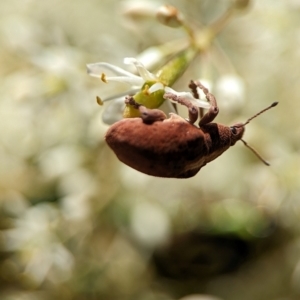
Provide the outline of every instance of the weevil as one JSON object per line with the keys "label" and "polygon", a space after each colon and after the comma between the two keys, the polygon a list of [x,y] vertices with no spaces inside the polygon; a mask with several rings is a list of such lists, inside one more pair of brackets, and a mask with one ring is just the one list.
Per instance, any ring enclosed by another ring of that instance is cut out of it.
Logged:
{"label": "weevil", "polygon": [[194,124],[198,118],[198,107],[194,106],[188,99],[169,93],[164,93],[164,98],[174,101],[188,108],[189,119],[185,119],[176,114],[170,113],[169,119],[160,109],[149,109],[135,101],[133,97],[129,96],[125,98],[125,103],[132,106],[140,111],[140,117],[122,119],[111,126],[106,134],[106,141],[121,162],[143,173],[154,176],[172,178],[188,178],[197,174],[201,168],[218,157],[229,148],[234,145],[240,140],[249,148],[267,165],[269,164],[260,157],[258,153],[245,142],[242,138],[245,131],[245,126],[254,118],[269,109],[277,105],[279,102],[275,102],[252,117],[248,119],[245,123],[238,123],[231,126],[228,126],[213,122],[219,112],[216,99],[212,93],[198,81],[191,81],[189,86],[195,97],[199,99],[197,88],[200,88],[204,93],[208,101],[211,105],[207,112],[200,119],[198,127]]}

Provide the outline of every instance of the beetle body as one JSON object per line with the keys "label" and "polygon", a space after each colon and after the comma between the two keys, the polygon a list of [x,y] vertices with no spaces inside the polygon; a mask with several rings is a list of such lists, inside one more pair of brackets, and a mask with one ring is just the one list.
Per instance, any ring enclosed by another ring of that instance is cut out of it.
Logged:
{"label": "beetle body", "polygon": [[125,103],[139,110],[140,117],[136,118],[128,118],[117,122],[110,127],[106,135],[106,140],[108,144],[122,162],[135,169],[146,174],[159,177],[178,178],[188,178],[193,176],[198,173],[201,168],[218,157],[230,147],[240,140],[250,149],[267,165],[270,165],[261,158],[259,154],[245,142],[242,138],[245,131],[245,126],[251,120],[265,111],[279,104],[275,102],[252,117],[244,123],[238,123],[231,126],[227,126],[212,122],[219,113],[216,98],[199,82],[191,81],[190,86],[195,98],[200,99],[196,88],[200,88],[205,94],[208,101],[211,105],[209,109],[202,117],[199,122],[199,128],[193,124],[198,119],[198,108],[194,106],[187,97],[183,97],[170,93],[165,93],[163,98],[180,103],[188,108],[189,120],[184,119],[176,114],[170,114],[170,118],[167,119],[166,115],[159,109],[149,109],[135,101],[133,97],[129,96],[125,99]]}
{"label": "beetle body", "polygon": [[171,114],[171,117],[162,121],[157,121],[150,124],[144,123],[143,118],[138,118],[124,119],[111,126],[106,135],[106,141],[115,153],[120,161],[133,168],[139,171],[152,176],[175,178],[188,178],[194,176],[205,165],[219,156],[238,140],[242,135],[245,127],[241,127],[239,134],[233,134],[230,127],[215,123],[209,123],[202,126],[200,128],[193,125],[181,117],[175,114]]}

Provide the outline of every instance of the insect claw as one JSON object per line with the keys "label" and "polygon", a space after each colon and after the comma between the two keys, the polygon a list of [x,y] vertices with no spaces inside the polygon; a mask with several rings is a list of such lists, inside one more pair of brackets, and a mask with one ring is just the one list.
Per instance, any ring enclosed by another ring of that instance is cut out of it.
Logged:
{"label": "insect claw", "polygon": [[126,96],[125,99],[125,104],[133,106],[136,110],[137,109],[142,105],[138,103],[134,100],[133,96]]}
{"label": "insect claw", "polygon": [[199,99],[200,99],[200,98],[197,88],[197,84],[192,80],[191,79],[189,86],[187,86],[191,89],[192,95],[193,93],[194,98]]}

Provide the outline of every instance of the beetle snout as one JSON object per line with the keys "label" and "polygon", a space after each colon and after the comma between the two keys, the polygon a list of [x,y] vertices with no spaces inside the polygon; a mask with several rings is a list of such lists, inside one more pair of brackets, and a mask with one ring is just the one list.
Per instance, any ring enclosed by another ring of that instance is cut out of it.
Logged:
{"label": "beetle snout", "polygon": [[243,123],[238,123],[231,126],[230,125],[231,135],[231,146],[235,144],[236,142],[242,138],[245,131],[245,127]]}

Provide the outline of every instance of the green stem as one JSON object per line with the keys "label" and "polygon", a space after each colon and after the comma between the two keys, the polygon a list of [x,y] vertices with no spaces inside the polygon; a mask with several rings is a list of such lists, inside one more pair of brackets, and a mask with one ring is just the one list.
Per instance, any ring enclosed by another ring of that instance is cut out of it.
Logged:
{"label": "green stem", "polygon": [[176,55],[176,57],[171,60],[164,66],[162,68],[157,74],[161,82],[168,86],[172,86],[176,81],[177,79],[181,77],[181,76],[190,64],[197,55],[199,50],[194,47],[191,47],[186,49],[180,53]]}
{"label": "green stem", "polygon": [[220,32],[221,32],[223,28],[227,25],[228,22],[231,18],[235,11],[234,7],[231,7],[227,9],[223,15],[222,15],[214,22],[209,26],[212,32],[216,35]]}

